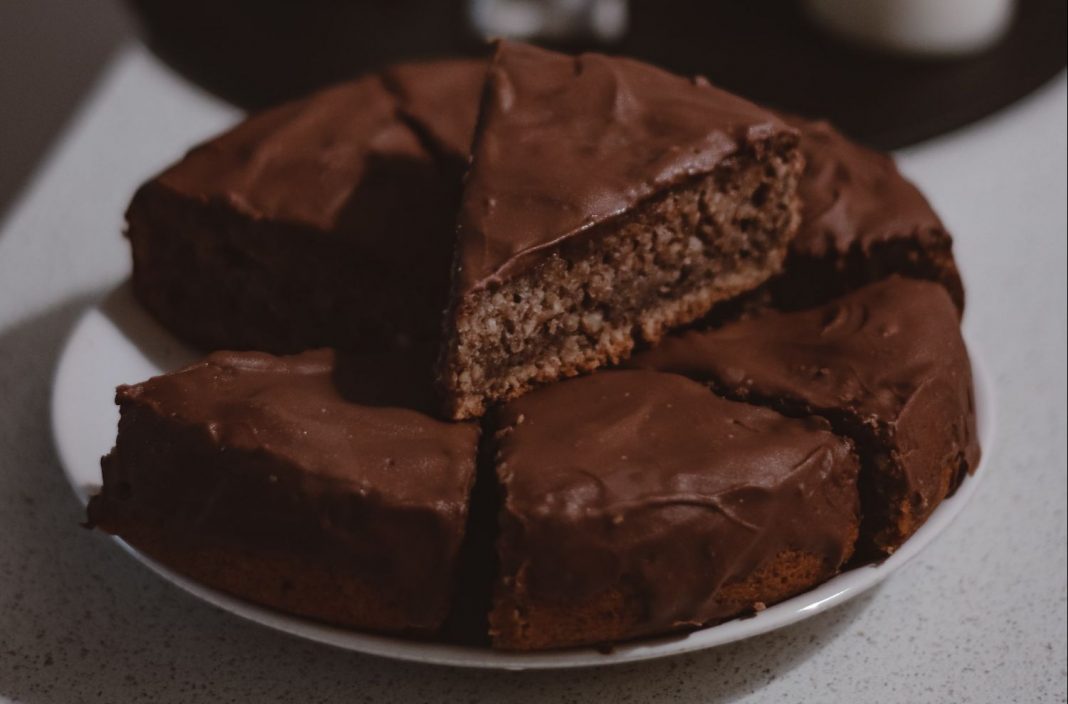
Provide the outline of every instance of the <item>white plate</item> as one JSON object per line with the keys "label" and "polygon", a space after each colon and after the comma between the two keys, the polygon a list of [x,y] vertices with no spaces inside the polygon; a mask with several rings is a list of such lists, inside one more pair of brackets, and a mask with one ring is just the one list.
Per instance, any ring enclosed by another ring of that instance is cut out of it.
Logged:
{"label": "white plate", "polygon": [[[351,650],[398,659],[456,666],[507,669],[543,669],[616,664],[673,655],[720,645],[777,629],[834,607],[874,586],[921,551],[934,537],[944,530],[970,499],[983,472],[981,468],[962,485],[897,552],[878,566],[867,566],[848,571],[810,591],[766,609],[758,614],[685,634],[650,639],[619,645],[608,655],[590,647],[528,654],[495,652],[490,649],[420,642],[337,628],[261,607],[196,583],[164,567],[116,538],[119,545],[162,577],[199,598],[242,617],[291,634]],[[56,372],[52,402],[53,430],[58,453],[74,491],[84,504],[101,482],[99,458],[110,450],[115,438],[118,416],[113,400],[116,385],[137,382],[192,361],[197,355],[177,342],[142,311],[125,284],[114,289],[102,303],[86,312],[76,325],[64,349]],[[991,455],[994,404],[985,371],[973,352],[979,432],[984,458]]]}

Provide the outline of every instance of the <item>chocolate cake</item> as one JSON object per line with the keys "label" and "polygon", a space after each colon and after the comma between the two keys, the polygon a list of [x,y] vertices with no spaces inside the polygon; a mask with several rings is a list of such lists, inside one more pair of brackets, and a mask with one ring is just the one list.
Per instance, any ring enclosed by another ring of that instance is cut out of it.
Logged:
{"label": "chocolate cake", "polygon": [[329,350],[318,350],[291,357],[275,357],[261,353],[216,353],[191,367],[117,390],[121,416],[117,445],[103,460],[103,489],[89,503],[89,523],[118,536],[160,562],[207,585],[285,611],[363,629],[397,632],[433,632],[441,626],[449,609],[457,556],[465,527],[479,435],[477,424],[441,422],[410,408],[391,405],[403,391],[371,387],[358,359],[347,374]]}
{"label": "chocolate cake", "polygon": [[860,483],[864,518],[861,537],[863,554],[890,553],[919,528],[934,509],[979,462],[970,361],[958,326],[957,309],[945,289],[932,282],[910,280],[894,276],[856,291],[819,308],[791,313],[769,311],[715,330],[688,333],[665,340],[659,347],[628,360],[631,367],[673,372],[706,382],[729,397],[769,406],[793,416],[823,415],[838,432],[853,437],[864,461]]}
{"label": "chocolate cake", "polygon": [[[102,460],[104,488],[90,501],[88,522],[204,584],[283,611],[357,628],[520,650],[600,644],[707,625],[764,608],[900,546],[978,463],[970,366],[958,325],[964,299],[948,233],[921,193],[899,173],[890,158],[854,144],[824,123],[781,118],[712,86],[626,59],[589,54],[573,57],[501,41],[490,59],[400,64],[253,116],[190,154],[139,189],[126,215],[134,259],[133,286],[140,300],[171,332],[201,347],[262,350],[215,353],[198,364],[117,391],[121,417],[116,448]],[[324,345],[342,348],[274,356]]]}
{"label": "chocolate cake", "polygon": [[769,605],[826,580],[840,569],[852,552],[858,528],[857,462],[849,442],[832,434],[823,420],[787,418],[771,410],[719,398],[705,387],[680,376],[642,371],[608,371],[539,389],[501,408],[496,435],[496,465],[504,496],[499,544],[501,575],[491,619],[495,647],[526,650],[613,641],[707,624]]}
{"label": "chocolate cake", "polygon": [[655,341],[671,327],[697,319],[718,301],[756,287],[778,271],[798,221],[796,183],[802,164],[795,131],[769,112],[697,79],[683,79],[637,61],[594,54],[571,57],[512,42],[498,43],[490,67],[459,215],[452,304],[447,315],[441,379],[452,417],[480,416],[489,404],[516,397],[534,385],[589,371],[627,356],[637,340]]}
{"label": "chocolate cake", "polygon": [[200,347],[290,352],[323,345],[384,346],[437,336],[447,293],[457,186],[398,113],[397,101],[376,76],[338,86],[251,117],[227,133],[200,146],[139,190],[127,213],[127,233],[133,249],[133,288],[147,309],[175,334]]}
{"label": "chocolate cake", "polygon": [[486,60],[464,59],[454,59],[399,64],[384,69],[381,74],[386,85],[397,98],[401,113],[418,133],[422,135],[432,150],[450,163],[458,180],[466,169],[479,111],[479,105],[485,82],[487,64]]}
{"label": "chocolate cake", "polygon": [[801,148],[807,165],[797,188],[802,202],[802,224],[791,244],[783,274],[770,284],[778,307],[797,309],[816,304],[894,273],[939,282],[947,289],[959,310],[964,310],[963,286],[952,255],[952,239],[922,193],[900,173],[891,157],[849,140],[826,122],[790,120],[801,131]]}

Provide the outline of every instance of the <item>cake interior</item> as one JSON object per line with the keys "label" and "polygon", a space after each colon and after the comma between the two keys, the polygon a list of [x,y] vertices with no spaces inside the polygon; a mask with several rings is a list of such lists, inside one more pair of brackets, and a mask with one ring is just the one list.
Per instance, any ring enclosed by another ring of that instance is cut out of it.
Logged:
{"label": "cake interior", "polygon": [[453,418],[480,417],[491,403],[515,398],[538,384],[583,373],[627,357],[638,341],[655,342],[670,329],[702,317],[715,303],[757,287],[781,268],[790,236],[795,231],[799,215],[794,195],[802,161],[786,140],[779,140],[764,159],[747,150],[728,158],[712,172],[644,201],[632,212],[595,227],[582,236],[569,239],[531,269],[496,285],[490,284],[463,297],[456,312],[454,338],[446,345],[443,376]]}

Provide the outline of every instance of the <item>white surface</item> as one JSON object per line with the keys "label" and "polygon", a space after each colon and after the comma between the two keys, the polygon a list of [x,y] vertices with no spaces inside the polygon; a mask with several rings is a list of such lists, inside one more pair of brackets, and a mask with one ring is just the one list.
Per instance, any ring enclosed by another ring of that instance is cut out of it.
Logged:
{"label": "white surface", "polygon": [[[358,652],[423,663],[513,670],[566,668],[613,665],[677,655],[726,644],[779,629],[831,609],[869,590],[920,553],[963,509],[987,470],[983,461],[973,477],[968,478],[954,496],[940,505],[922,528],[882,564],[853,569],[804,594],[771,607],[758,614],[694,632],[619,645],[607,655],[591,647],[543,653],[503,653],[488,649],[419,642],[335,628],[261,607],[204,586],[166,568],[120,540],[114,541],[161,576],[198,598],[254,622],[307,639]],[[118,416],[112,403],[115,387],[132,379],[146,379],[189,363],[196,358],[146,314],[133,297],[129,284],[122,284],[81,317],[61,354],[52,392],[52,427],[58,454],[71,487],[83,505],[102,483],[99,458],[112,448]],[[980,357],[973,348],[979,440],[986,454],[992,453],[991,393]]]}
{"label": "white surface", "polygon": [[121,52],[0,231],[0,699],[33,702],[403,701],[748,702],[1058,702],[1066,699],[1066,540],[1066,233],[1066,82],[1063,74],[1027,100],[975,126],[902,154],[903,168],[922,185],[957,237],[957,253],[970,287],[966,325],[993,378],[999,422],[995,450],[968,510],[927,550],[875,591],[802,623],[766,635],[699,653],[614,668],[543,673],[469,671],[393,662],[305,642],[235,618],[187,597],[115,549],[105,537],[77,529],[82,509],[67,487],[49,437],[48,404],[57,352],[81,312],[128,272],[127,249],[119,235],[123,208],[141,179],[234,118],[234,112],[185,87],[137,48]]}

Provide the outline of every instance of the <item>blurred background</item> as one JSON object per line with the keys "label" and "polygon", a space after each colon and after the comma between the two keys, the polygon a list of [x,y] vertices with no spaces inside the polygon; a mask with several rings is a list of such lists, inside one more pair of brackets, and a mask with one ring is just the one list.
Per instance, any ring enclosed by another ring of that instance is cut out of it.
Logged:
{"label": "blurred background", "polygon": [[1,215],[114,51],[122,42],[143,41],[182,76],[247,109],[274,103],[395,60],[483,52],[485,36],[511,36],[570,50],[595,49],[641,57],[682,73],[702,73],[721,86],[787,111],[830,119],[857,138],[879,148],[898,148],[962,126],[1026,95],[1065,66],[1066,3],[1062,0],[547,0],[78,0],[4,0],[0,5],[0,209]]}

